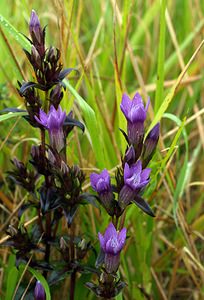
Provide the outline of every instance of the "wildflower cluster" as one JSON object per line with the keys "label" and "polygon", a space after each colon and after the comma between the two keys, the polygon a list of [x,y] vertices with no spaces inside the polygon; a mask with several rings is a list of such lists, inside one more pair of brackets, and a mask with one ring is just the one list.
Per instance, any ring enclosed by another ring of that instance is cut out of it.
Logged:
{"label": "wildflower cluster", "polygon": [[[84,192],[82,188],[85,180],[85,175],[79,166],[67,164],[67,139],[75,125],[84,131],[84,125],[73,118],[73,112],[65,113],[60,104],[64,95],[65,87],[63,80],[74,68],[64,69],[60,61],[60,51],[56,47],[45,47],[45,27],[42,28],[36,13],[32,11],[29,25],[31,52],[24,50],[34,72],[35,76],[33,81],[19,83],[19,93],[24,99],[27,115],[23,117],[30,125],[40,132],[41,140],[40,145],[31,147],[29,163],[24,163],[16,158],[12,160],[13,170],[8,172],[8,178],[25,190],[28,201],[20,207],[18,214],[19,219],[28,208],[35,208],[38,216],[38,223],[28,232],[20,221],[17,227],[10,226],[6,233],[10,236],[3,245],[14,247],[16,254],[16,264],[27,263],[38,271],[42,271],[50,287],[70,275],[70,299],[74,300],[74,291],[77,274],[84,273],[94,273],[97,283],[87,282],[86,286],[94,292],[97,296],[109,299],[117,295],[125,285],[117,273],[120,263],[120,254],[125,245],[127,230],[119,226],[121,216],[125,216],[126,208],[133,202],[150,216],[155,216],[149,205],[142,197],[143,192],[150,181],[150,175],[151,169],[147,167],[155,151],[159,136],[159,123],[154,127],[145,138],[145,123],[149,102],[144,106],[141,96],[137,93],[132,100],[124,93],[121,104],[121,109],[127,121],[127,133],[121,130],[127,142],[127,148],[122,158],[121,166],[116,170],[115,179],[112,183],[108,172],[105,168],[100,174],[94,173],[90,175],[91,186],[96,193]],[[110,217],[111,221],[103,234],[99,232],[98,237],[100,245],[100,251],[95,266],[89,265],[87,257],[90,252],[96,253],[95,248],[90,240],[80,235],[76,235],[74,222],[77,218],[77,212],[80,206],[86,204],[96,204],[97,200]],[[38,281],[34,284],[29,286],[28,293],[37,300],[46,299],[45,291],[42,282]],[[66,221],[68,234],[63,236],[58,228],[63,217]],[[59,261],[53,261],[51,253],[54,251],[58,253]]]}
{"label": "wildflower cluster", "polygon": [[94,173],[90,175],[91,186],[97,193],[100,204],[106,209],[107,213],[111,216],[115,226],[111,222],[103,235],[99,232],[99,237],[101,252],[98,259],[102,267],[102,272],[100,275],[98,286],[88,282],[88,287],[92,289],[98,296],[113,298],[125,285],[116,275],[119,265],[120,253],[124,246],[126,238],[126,228],[122,228],[121,231],[117,231],[118,222],[120,217],[124,214],[126,207],[132,203],[134,203],[147,214],[153,217],[155,216],[149,205],[142,197],[145,188],[150,181],[151,168],[146,168],[154,153],[159,139],[159,124],[156,125],[144,140],[145,132],[145,123],[149,100],[145,108],[143,102],[139,93],[136,93],[132,100],[125,94],[122,96],[121,109],[127,121],[127,133],[122,131],[128,145],[122,160],[122,165],[117,171],[115,175],[115,184],[111,184],[111,179],[108,172],[105,168],[100,174]]}

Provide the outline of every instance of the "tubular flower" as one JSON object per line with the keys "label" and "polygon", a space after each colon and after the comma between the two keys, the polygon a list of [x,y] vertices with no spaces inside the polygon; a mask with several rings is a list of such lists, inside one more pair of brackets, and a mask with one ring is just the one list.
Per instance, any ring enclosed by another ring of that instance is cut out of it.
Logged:
{"label": "tubular flower", "polygon": [[110,176],[107,170],[105,168],[100,174],[94,173],[93,172],[90,176],[91,185],[94,190],[99,194],[100,199],[102,203],[105,207],[106,208],[110,210],[113,198],[113,195],[111,185]]}
{"label": "tubular flower", "polygon": [[63,124],[65,120],[66,116],[66,112],[62,110],[60,106],[59,106],[57,110],[55,109],[53,105],[52,104],[49,111],[47,115],[42,109],[40,109],[39,118],[35,116],[36,121],[46,129],[47,129],[49,133],[51,146],[57,150],[59,152],[63,149],[64,145],[64,141]]}
{"label": "tubular flower", "polygon": [[105,232],[103,236],[99,231],[98,236],[100,242],[100,246],[103,251],[105,255],[104,261],[106,272],[111,273],[116,272],[119,266],[120,257],[120,253],[123,248],[125,244],[126,236],[126,228],[124,228],[119,232],[117,232],[113,224],[111,223],[110,223]]}
{"label": "tubular flower", "polygon": [[130,166],[126,163],[125,162],[124,173],[124,182],[125,184],[121,190],[119,196],[119,204],[121,208],[125,208],[134,198],[149,182],[149,177],[151,170],[152,169],[147,168],[142,170],[142,163],[139,159],[136,163]]}
{"label": "tubular flower", "polygon": [[139,93],[136,93],[132,100],[129,98],[127,94],[123,94],[122,99],[122,101],[120,107],[124,115],[127,120],[127,124],[128,138],[129,142],[135,146],[140,147],[142,146],[142,143],[144,135],[144,122],[146,119],[146,114],[149,104],[149,100],[146,106],[145,108],[143,102],[143,101]]}

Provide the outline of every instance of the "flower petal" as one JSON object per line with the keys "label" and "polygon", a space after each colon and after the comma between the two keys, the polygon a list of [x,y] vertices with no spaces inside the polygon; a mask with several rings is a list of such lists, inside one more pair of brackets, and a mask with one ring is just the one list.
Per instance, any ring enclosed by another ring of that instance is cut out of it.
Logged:
{"label": "flower petal", "polygon": [[92,173],[90,176],[91,185],[94,190],[96,191],[97,189],[97,183],[100,177],[100,175],[96,173]]}
{"label": "flower petal", "polygon": [[120,246],[118,241],[117,236],[114,236],[110,238],[106,243],[105,248],[105,252],[109,254],[113,254],[115,255],[119,253],[120,251]]}
{"label": "flower petal", "polygon": [[144,107],[144,104],[141,96],[137,91],[136,94],[134,96],[132,100],[132,105],[137,106],[138,105],[142,107]]}
{"label": "flower petal", "polygon": [[126,181],[129,177],[131,177],[132,174],[129,166],[128,163],[125,163],[124,170],[124,179],[125,183]]}
{"label": "flower petal", "polygon": [[105,241],[103,236],[99,231],[98,236],[100,244],[100,246],[103,250],[104,252],[105,250]]}
{"label": "flower petal", "polygon": [[138,160],[136,163],[131,166],[131,170],[134,175],[136,173],[141,174],[142,170],[142,164],[141,160]]}
{"label": "flower petal", "polygon": [[144,108],[145,107],[143,107],[136,105],[132,105],[131,110],[129,112],[129,119],[132,123],[139,122],[144,122],[146,118],[146,112]]}
{"label": "flower petal", "polygon": [[117,232],[113,224],[111,223],[110,223],[105,232],[104,236],[105,242],[106,242],[113,237],[117,237]]}
{"label": "flower petal", "polygon": [[128,229],[124,228],[118,233],[118,238],[120,249],[121,251],[125,243],[126,239],[126,234],[127,230]]}
{"label": "flower petal", "polygon": [[100,174],[102,178],[103,178],[107,185],[110,185],[110,176],[107,170],[105,169],[100,173],[102,174]]}
{"label": "flower petal", "polygon": [[150,104],[150,99],[149,96],[145,107],[145,108],[146,113],[148,109]]}
{"label": "flower petal", "polygon": [[120,105],[121,110],[127,119],[128,119],[129,112],[131,108],[131,104],[132,102],[128,96],[128,95],[124,93],[122,97],[122,101]]}
{"label": "flower petal", "polygon": [[151,172],[151,169],[149,168],[145,168],[147,169],[142,170],[141,175],[141,182],[145,180],[149,179],[149,176]]}

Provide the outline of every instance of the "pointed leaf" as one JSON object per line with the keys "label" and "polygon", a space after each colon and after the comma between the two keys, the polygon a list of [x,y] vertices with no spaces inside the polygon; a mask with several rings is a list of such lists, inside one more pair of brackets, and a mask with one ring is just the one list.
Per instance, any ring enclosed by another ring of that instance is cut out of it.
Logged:
{"label": "pointed leaf", "polygon": [[60,81],[64,79],[70,72],[71,74],[71,70],[72,72],[73,70],[78,72],[78,70],[74,68],[68,68],[63,70],[59,73],[59,77],[58,77]]}
{"label": "pointed leaf", "polygon": [[153,212],[147,202],[142,198],[138,195],[137,195],[135,199],[131,202],[133,202],[142,210],[147,214],[152,217],[156,217],[155,216]]}

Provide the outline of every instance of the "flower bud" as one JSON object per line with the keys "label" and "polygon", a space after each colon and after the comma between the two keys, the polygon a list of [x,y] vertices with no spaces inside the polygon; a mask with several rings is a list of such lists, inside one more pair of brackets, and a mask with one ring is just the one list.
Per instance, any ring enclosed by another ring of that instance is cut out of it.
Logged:
{"label": "flower bud", "polygon": [[128,163],[130,165],[134,163],[135,161],[135,151],[133,146],[131,145],[128,149],[125,154],[124,161],[124,163]]}
{"label": "flower bud", "polygon": [[143,148],[142,159],[143,163],[143,167],[146,167],[149,162],[153,156],[156,149],[157,144],[159,139],[160,125],[158,122],[152,129],[149,133],[146,139],[145,140]]}
{"label": "flower bud", "polygon": [[100,174],[94,173],[93,172],[90,176],[91,185],[92,187],[99,195],[101,202],[108,211],[110,213],[112,212],[113,196],[110,179],[110,176],[107,170],[105,168]]}
{"label": "flower bud", "polygon": [[31,58],[34,68],[40,68],[41,66],[41,58],[37,50],[34,46],[32,46],[31,51]]}
{"label": "flower bud", "polygon": [[57,85],[56,85],[54,89],[51,91],[50,96],[50,101],[54,106],[57,110],[59,104],[60,104],[61,99],[62,101],[63,93],[61,87],[61,85],[59,84]]}
{"label": "flower bud", "polygon": [[39,19],[35,11],[33,10],[32,10],[30,19],[29,28],[30,33],[33,44],[38,51],[40,56],[44,56],[45,48],[44,44],[45,36],[45,32],[46,31],[42,30],[39,20]]}
{"label": "flower bud", "polygon": [[44,289],[41,283],[39,282],[41,281],[37,281],[35,288],[34,293],[35,300],[46,300],[45,290]]}

